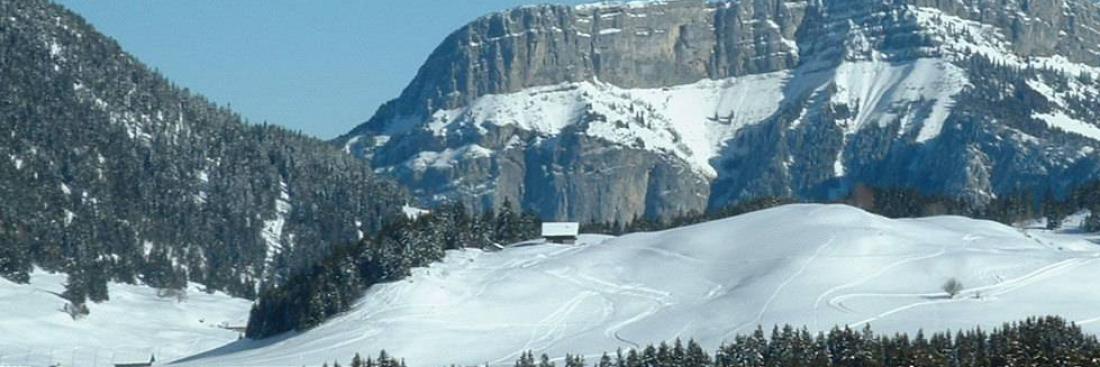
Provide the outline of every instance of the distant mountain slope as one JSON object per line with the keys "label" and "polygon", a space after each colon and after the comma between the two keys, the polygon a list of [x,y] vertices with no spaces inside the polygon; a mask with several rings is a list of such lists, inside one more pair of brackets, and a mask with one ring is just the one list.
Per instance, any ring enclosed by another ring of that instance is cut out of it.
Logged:
{"label": "distant mountain slope", "polygon": [[1100,177],[1100,81],[1100,6],[1084,0],[986,2],[982,1],[718,1],[615,2],[576,6],[531,6],[485,16],[456,31],[441,43],[400,96],[336,142],[352,153],[371,159],[380,172],[406,184],[424,201],[459,200],[475,206],[495,206],[509,199],[550,218],[627,221],[636,216],[669,217],[684,212],[712,209],[759,196],[784,196],[823,201],[846,194],[856,183],[905,188],[966,199],[980,205],[995,196],[1026,192],[1063,194],[1073,186]]}
{"label": "distant mountain slope", "polygon": [[72,274],[69,298],[101,300],[106,296],[106,279],[139,280],[157,287],[182,286],[187,279],[249,297],[261,283],[279,279],[294,267],[321,258],[331,245],[355,243],[365,232],[378,228],[382,215],[397,214],[406,200],[402,190],[387,180],[376,178],[366,163],[341,153],[324,142],[276,127],[246,124],[239,115],[173,84],[133,58],[75,14],[44,0],[0,0],[0,197],[0,274],[21,281],[32,264]]}
{"label": "distant mountain slope", "polygon": [[[1094,242],[1098,237],[1071,232],[1025,231],[992,222],[956,217],[892,220],[842,205],[790,205],[662,232],[632,234],[616,238],[585,236],[580,246],[531,245],[490,253],[473,250],[449,252],[445,261],[415,271],[409,279],[372,287],[352,310],[306,332],[265,340],[236,342],[188,360],[184,365],[255,366],[317,364],[361,352],[363,347],[383,349],[406,358],[410,366],[469,365],[510,365],[526,350],[558,356],[580,352],[589,362],[598,360],[599,353],[677,338],[694,338],[709,349],[739,333],[748,334],[762,324],[767,331],[774,324],[804,325],[814,332],[845,324],[857,328],[869,323],[881,334],[980,327],[986,329],[1032,315],[1060,315],[1091,332],[1100,331],[1099,293],[1082,290],[1100,275],[1100,249]],[[952,277],[964,284],[960,295],[951,298],[940,287]],[[1079,224],[1079,216],[1068,222]]]}

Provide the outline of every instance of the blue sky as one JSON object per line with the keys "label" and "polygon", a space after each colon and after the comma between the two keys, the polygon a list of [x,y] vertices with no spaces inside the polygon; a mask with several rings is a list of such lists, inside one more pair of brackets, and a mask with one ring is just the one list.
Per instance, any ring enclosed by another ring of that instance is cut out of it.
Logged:
{"label": "blue sky", "polygon": [[[253,122],[268,121],[326,139],[335,137],[369,118],[380,104],[395,97],[412,78],[428,54],[451,32],[472,19],[489,12],[526,4],[544,3],[549,0],[345,0],[305,1],[278,0],[190,1],[160,0],[124,1],[84,0],[55,0],[80,14],[102,32],[114,38],[128,51],[178,84],[200,93],[221,104],[229,104]],[[558,0],[552,2],[569,4],[587,2],[579,0]]]}

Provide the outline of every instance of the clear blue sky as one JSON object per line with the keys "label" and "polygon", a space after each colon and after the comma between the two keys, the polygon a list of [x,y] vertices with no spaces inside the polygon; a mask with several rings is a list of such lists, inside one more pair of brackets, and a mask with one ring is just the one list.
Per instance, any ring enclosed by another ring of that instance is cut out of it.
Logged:
{"label": "clear blue sky", "polygon": [[191,0],[187,1],[165,0],[55,0],[80,14],[102,32],[114,38],[128,51],[178,84],[206,96],[219,104],[228,104],[253,122],[267,121],[327,139],[346,132],[371,116],[380,104],[397,96],[414,75],[422,62],[444,37],[470,20],[489,12],[526,4],[549,2],[571,4],[589,2],[580,0],[337,0],[314,1],[268,0]]}

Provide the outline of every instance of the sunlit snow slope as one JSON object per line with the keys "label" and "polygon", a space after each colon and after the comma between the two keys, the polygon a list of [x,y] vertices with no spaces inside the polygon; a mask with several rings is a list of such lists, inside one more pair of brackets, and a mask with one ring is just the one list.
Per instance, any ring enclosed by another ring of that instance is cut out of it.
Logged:
{"label": "sunlit snow slope", "polygon": [[35,271],[29,285],[15,284],[0,278],[0,366],[47,366],[59,363],[64,366],[110,366],[114,363],[145,362],[153,354],[161,361],[167,361],[219,346],[237,339],[238,333],[219,326],[241,326],[246,321],[250,302],[220,293],[208,294],[193,284],[182,303],[177,297],[158,297],[155,289],[143,286],[118,284],[109,284],[110,301],[99,304],[89,304],[90,315],[75,321],[60,309],[66,302],[57,295],[64,291],[65,275]]}
{"label": "sunlit snow slope", "polygon": [[[488,363],[498,365],[511,364],[520,351],[529,350],[561,357],[566,352],[590,354],[676,338],[694,338],[712,347],[738,333],[748,333],[758,326],[788,323],[822,330],[840,324],[859,326],[869,323],[882,332],[991,326],[1032,315],[1061,314],[1094,332],[1100,330],[1100,293],[1084,291],[1100,277],[1100,250],[1085,234],[1026,232],[991,222],[952,217],[892,221],[846,206],[792,205],[670,231],[629,235],[618,238],[587,236],[580,246],[540,245],[510,248],[498,253],[471,251],[449,253],[445,262],[416,272],[407,280],[372,288],[352,311],[308,332],[265,341],[242,341],[188,360],[188,365],[309,365],[337,359],[346,362],[355,352],[372,353],[382,349],[406,358],[411,366]],[[958,298],[950,299],[938,288],[950,277],[957,277],[967,288]]]}

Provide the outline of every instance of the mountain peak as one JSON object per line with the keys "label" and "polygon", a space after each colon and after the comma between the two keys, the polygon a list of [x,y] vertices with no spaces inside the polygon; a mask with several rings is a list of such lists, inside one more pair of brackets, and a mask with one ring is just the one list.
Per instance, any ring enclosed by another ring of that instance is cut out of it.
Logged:
{"label": "mountain peak", "polygon": [[[480,18],[453,33],[433,53],[401,96],[382,107],[370,120],[337,141],[350,152],[373,160],[379,171],[407,183],[427,201],[458,200],[477,207],[515,201],[548,217],[584,220],[626,220],[641,215],[657,217],[720,207],[759,196],[791,196],[814,199],[834,199],[858,183],[909,187],[979,202],[1025,190],[1065,192],[1067,186],[1027,172],[1064,172],[1076,182],[1098,176],[1094,157],[1081,153],[1097,149],[1096,103],[1069,90],[1097,92],[1094,75],[1100,76],[1100,12],[1094,3],[1078,0],[1039,4],[1013,0],[998,7],[976,0],[952,3],[922,1],[882,2],[872,0],[727,2],[688,1],[606,2],[573,7],[549,6],[521,8]],[[989,100],[1025,108],[1007,115]],[[933,166],[934,161],[958,162],[951,170]]]}

